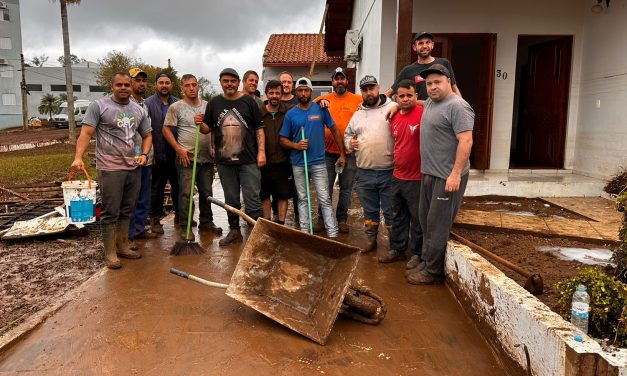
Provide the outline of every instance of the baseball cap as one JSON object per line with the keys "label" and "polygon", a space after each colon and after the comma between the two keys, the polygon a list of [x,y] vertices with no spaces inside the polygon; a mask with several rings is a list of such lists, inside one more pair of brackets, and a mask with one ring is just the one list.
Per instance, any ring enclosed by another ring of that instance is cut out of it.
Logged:
{"label": "baseball cap", "polygon": [[448,78],[450,78],[450,73],[448,69],[442,65],[440,64],[434,64],[430,67],[420,72],[420,76],[426,79],[429,74],[436,73],[443,75],[444,75]]}
{"label": "baseball cap", "polygon": [[345,71],[342,67],[337,67],[332,75],[331,79],[334,80],[336,76],[340,74],[344,76],[345,77],[347,77],[347,75]]}
{"label": "baseball cap", "polygon": [[433,36],[431,33],[424,31],[416,33],[412,41],[412,43],[413,43],[422,38],[426,38],[425,37],[430,39],[433,40]]}
{"label": "baseball cap", "polygon": [[129,69],[129,74],[131,78],[135,78],[139,75],[144,75],[145,79],[146,78],[148,77],[147,73],[140,68],[136,67]]}
{"label": "baseball cap", "polygon": [[297,89],[301,87],[307,87],[313,90],[313,86],[310,80],[306,77],[302,77],[298,79],[297,78],[295,85],[294,85],[296,90]]}
{"label": "baseball cap", "polygon": [[224,75],[229,75],[237,78],[238,79],[240,78],[238,73],[237,72],[237,71],[232,68],[225,68],[220,72],[219,77],[220,78]]}
{"label": "baseball cap", "polygon": [[378,84],[377,80],[374,76],[370,75],[366,75],[361,79],[359,83],[359,87],[362,88],[369,85],[376,85]]}

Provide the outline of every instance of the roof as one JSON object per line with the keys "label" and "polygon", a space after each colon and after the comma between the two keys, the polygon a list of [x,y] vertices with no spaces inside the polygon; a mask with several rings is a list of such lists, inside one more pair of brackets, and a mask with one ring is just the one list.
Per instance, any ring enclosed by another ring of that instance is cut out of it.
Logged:
{"label": "roof", "polygon": [[[264,51],[263,60],[263,66],[275,66],[279,65],[284,66],[299,66],[311,64],[315,47],[318,42],[318,34],[271,34]],[[323,35],[316,61],[317,64],[333,64],[344,65],[345,63],[343,56],[328,56],[324,49],[324,35]]]}

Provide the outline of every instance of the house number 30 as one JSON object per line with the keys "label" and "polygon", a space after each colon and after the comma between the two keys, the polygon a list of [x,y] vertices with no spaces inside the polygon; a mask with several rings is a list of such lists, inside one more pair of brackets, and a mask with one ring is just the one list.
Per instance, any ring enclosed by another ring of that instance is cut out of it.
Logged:
{"label": "house number 30", "polygon": [[508,76],[508,73],[503,71],[499,69],[497,70],[496,71],[496,77],[501,79],[506,80]]}

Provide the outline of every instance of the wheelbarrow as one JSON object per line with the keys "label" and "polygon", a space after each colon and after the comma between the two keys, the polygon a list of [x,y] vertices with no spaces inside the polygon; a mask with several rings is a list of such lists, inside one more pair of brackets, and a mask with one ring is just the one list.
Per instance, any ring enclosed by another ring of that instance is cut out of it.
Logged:
{"label": "wheelbarrow", "polygon": [[326,342],[339,312],[354,319],[370,324],[376,324],[384,318],[386,311],[383,300],[367,288],[350,286],[360,255],[360,248],[302,232],[261,218],[256,221],[241,211],[209,196],[210,202],[240,216],[253,226],[231,279],[228,285],[205,280],[171,268],[172,273],[212,287],[226,288],[226,295],[257,311],[271,319],[322,345]]}

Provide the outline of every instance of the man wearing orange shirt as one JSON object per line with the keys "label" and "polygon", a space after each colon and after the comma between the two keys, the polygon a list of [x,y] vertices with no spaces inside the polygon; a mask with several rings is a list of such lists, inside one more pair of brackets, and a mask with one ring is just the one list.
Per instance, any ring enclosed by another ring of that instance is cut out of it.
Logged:
{"label": "man wearing orange shirt", "polygon": [[[336,164],[340,155],[340,151],[334,140],[333,136],[329,130],[325,128],[325,154],[329,185],[329,191],[332,197],[334,181],[339,174],[339,185],[340,189],[338,202],[336,210],[336,216],[340,233],[348,233],[349,229],[347,223],[353,185],[357,169],[355,157],[350,151],[346,150],[346,163],[342,171],[338,174],[336,171]],[[362,96],[347,91],[348,81],[345,70],[341,67],[337,67],[332,76],[332,85],[335,90],[331,93],[317,98],[316,102],[324,99],[329,102],[329,111],[343,139],[346,128],[354,112],[358,109],[362,102]],[[318,219],[314,227],[314,232],[319,232],[324,230],[324,223],[322,219],[321,209],[319,206],[318,211]]]}

